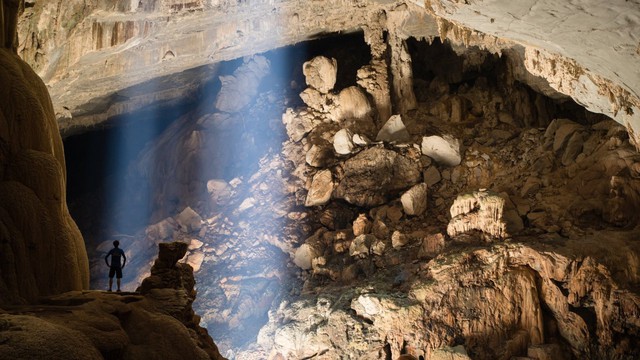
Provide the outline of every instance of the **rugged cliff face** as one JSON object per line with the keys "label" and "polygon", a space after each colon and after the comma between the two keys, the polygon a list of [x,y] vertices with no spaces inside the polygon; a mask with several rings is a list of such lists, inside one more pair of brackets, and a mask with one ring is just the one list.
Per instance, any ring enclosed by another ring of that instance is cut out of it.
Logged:
{"label": "rugged cliff face", "polygon": [[1,38],[3,46],[0,50],[0,78],[3,85],[0,89],[0,191],[0,303],[31,302],[40,296],[87,288],[89,284],[89,276],[87,256],[82,236],[67,209],[66,196],[66,174],[63,147],[52,105],[45,84],[16,53],[16,27],[19,8],[17,1],[2,1]]}
{"label": "rugged cliff face", "polygon": [[386,31],[395,39],[442,37],[464,45],[478,45],[495,53],[518,52],[519,77],[522,81],[569,96],[592,111],[606,114],[629,128],[634,140],[640,126],[639,74],[637,1],[618,0],[605,5],[594,0],[575,4],[559,4],[550,0],[529,0],[515,4],[505,0],[477,1],[394,1],[378,0],[297,2],[282,0],[278,1],[154,0],[138,2],[121,0],[114,2],[92,1],[32,2],[21,20],[20,53],[50,87],[63,136],[103,122],[112,117],[155,103],[190,95],[206,68],[196,74],[181,74],[185,70],[224,60],[229,60],[306,40],[328,33],[363,29],[369,33],[369,43]]}

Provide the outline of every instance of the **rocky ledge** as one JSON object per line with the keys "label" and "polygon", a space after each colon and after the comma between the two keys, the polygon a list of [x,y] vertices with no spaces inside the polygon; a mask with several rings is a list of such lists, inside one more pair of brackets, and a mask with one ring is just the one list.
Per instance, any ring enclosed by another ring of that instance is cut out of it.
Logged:
{"label": "rocky ledge", "polygon": [[74,291],[41,299],[36,305],[6,306],[0,310],[0,358],[5,359],[204,359],[223,359],[206,330],[198,326],[199,317],[194,314],[191,305],[195,298],[193,270],[190,265],[175,263],[186,254],[186,245],[179,243],[162,243],[160,247],[160,254],[151,271],[151,276],[144,281],[139,292]]}

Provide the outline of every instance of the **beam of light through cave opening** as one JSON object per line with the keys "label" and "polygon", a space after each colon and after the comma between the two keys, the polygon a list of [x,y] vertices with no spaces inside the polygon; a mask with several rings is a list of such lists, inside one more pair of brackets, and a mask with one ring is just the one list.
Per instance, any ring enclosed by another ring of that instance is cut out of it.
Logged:
{"label": "beam of light through cave opening", "polygon": [[293,69],[291,52],[282,49],[244,59],[235,70],[221,77],[222,85],[220,92],[212,96],[214,107],[211,113],[200,117],[201,129],[197,137],[202,143],[199,176],[206,189],[200,202],[208,204],[205,236],[201,237],[205,259],[196,274],[198,293],[194,307],[197,313],[202,316],[202,326],[207,327],[223,353],[232,357],[233,351],[255,341],[259,330],[268,321],[268,313],[274,300],[281,296],[286,286],[283,275],[287,270],[288,256],[272,244],[283,242],[285,219],[288,208],[284,171],[280,155],[285,134],[281,119]]}

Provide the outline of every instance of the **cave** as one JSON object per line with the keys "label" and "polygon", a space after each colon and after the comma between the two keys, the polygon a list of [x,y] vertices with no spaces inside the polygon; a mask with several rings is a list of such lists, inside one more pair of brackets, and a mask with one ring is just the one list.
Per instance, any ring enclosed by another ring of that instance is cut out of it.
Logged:
{"label": "cave", "polygon": [[[0,0],[0,80],[0,103],[0,358],[166,359],[397,359],[630,359],[639,357],[640,271],[637,212],[640,205],[640,156],[638,83],[637,2],[617,2],[604,9],[593,1],[580,6],[537,3],[529,8],[504,2],[411,2],[397,1],[313,2],[304,6],[287,1],[192,1],[171,0],[56,3]],[[126,257],[126,264],[113,292],[105,257],[117,239]]]}

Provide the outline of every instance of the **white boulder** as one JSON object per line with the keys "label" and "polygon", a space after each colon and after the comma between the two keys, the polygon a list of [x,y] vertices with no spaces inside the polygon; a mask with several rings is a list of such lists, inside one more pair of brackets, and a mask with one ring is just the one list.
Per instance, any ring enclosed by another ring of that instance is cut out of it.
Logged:
{"label": "white boulder", "polygon": [[405,142],[410,140],[411,136],[407,130],[405,125],[402,120],[400,115],[394,115],[390,117],[377,134],[376,141],[399,142]]}
{"label": "white boulder", "polygon": [[455,166],[461,163],[460,141],[449,135],[444,135],[443,137],[439,136],[434,136],[424,137],[421,145],[422,153],[430,157],[440,164],[447,166]]}
{"label": "white boulder", "polygon": [[326,93],[333,89],[336,81],[337,71],[337,63],[336,59],[324,57],[325,56],[318,56],[303,64],[303,73],[305,77],[306,84],[314,88],[322,93]]}

